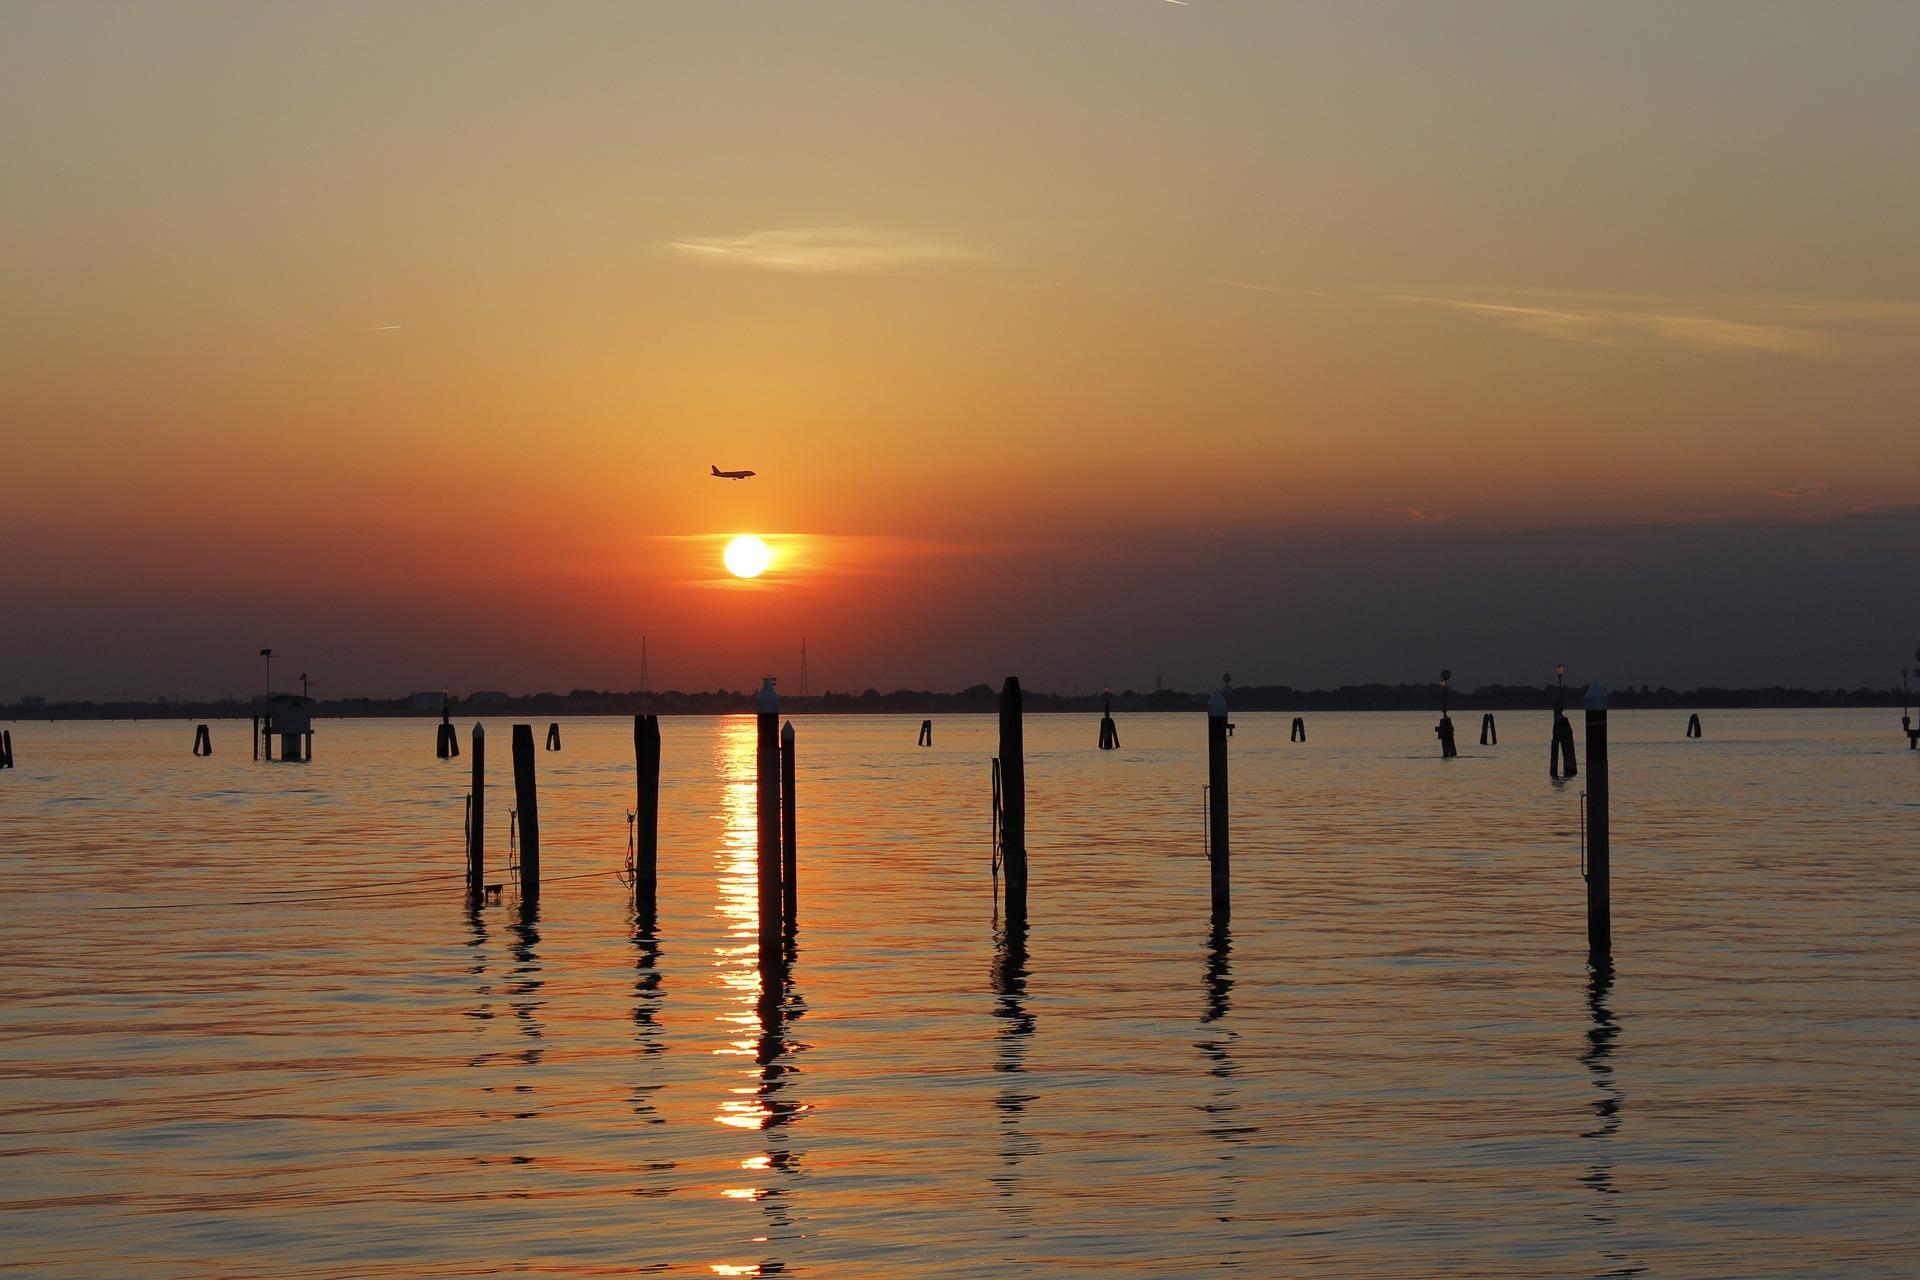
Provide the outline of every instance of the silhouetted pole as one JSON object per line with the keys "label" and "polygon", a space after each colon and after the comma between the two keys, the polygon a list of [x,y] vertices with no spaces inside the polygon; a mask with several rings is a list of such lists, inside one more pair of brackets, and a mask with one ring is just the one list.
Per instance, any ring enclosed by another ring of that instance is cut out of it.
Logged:
{"label": "silhouetted pole", "polygon": [[924,719],[920,728],[917,746],[928,747],[932,746],[933,731],[932,720]]}
{"label": "silhouetted pole", "polygon": [[1226,699],[1223,691],[1216,691],[1207,703],[1209,855],[1212,908],[1215,924],[1224,924],[1230,915],[1230,871],[1228,739],[1229,728]]}
{"label": "silhouetted pole", "polygon": [[758,823],[758,891],[759,935],[762,963],[778,958],[780,950],[782,894],[781,883],[779,764],[779,700],[772,676],[768,676],[756,698],[757,728],[756,770]]}
{"label": "silhouetted pole", "polygon": [[469,898],[477,902],[484,894],[484,809],[485,787],[485,733],[482,725],[474,724],[471,741],[471,782],[469,810],[467,885]]}
{"label": "silhouetted pole", "polygon": [[1701,722],[1698,713],[1691,713],[1686,728],[1686,737],[1690,739],[1697,739],[1703,736]]}
{"label": "silhouetted pole", "polygon": [[450,723],[450,706],[448,700],[443,697],[442,720],[437,730],[436,757],[440,759],[456,758],[459,753],[456,730]]}
{"label": "silhouetted pole", "polygon": [[1586,875],[1588,891],[1588,924],[1590,957],[1596,965],[1610,956],[1611,940],[1610,911],[1610,844],[1609,771],[1607,737],[1607,694],[1596,680],[1586,694],[1586,745],[1589,775],[1586,811]]}
{"label": "silhouetted pole", "polygon": [[1451,676],[1450,670],[1443,670],[1440,683],[1441,695],[1441,719],[1434,729],[1441,746],[1443,758],[1451,759],[1457,756],[1454,727],[1449,715],[1447,695]]}
{"label": "silhouetted pole", "polygon": [[1480,736],[1480,746],[1497,745],[1497,729],[1494,714],[1488,712],[1483,714]]}
{"label": "silhouetted pole", "polygon": [[1007,676],[999,700],[999,744],[1002,790],[1001,830],[1003,863],[1006,872],[1005,903],[1008,916],[1024,919],[1027,906],[1028,876],[1024,774],[1023,707],[1020,683],[1017,676]]}
{"label": "silhouetted pole", "polygon": [[561,738],[558,723],[553,721],[548,727],[545,745],[546,750],[556,752],[561,751]]}
{"label": "silhouetted pole", "polygon": [[1111,709],[1111,696],[1110,691],[1105,695],[1099,733],[1099,749],[1104,750],[1117,749],[1120,745],[1116,725],[1113,719]]}
{"label": "silhouetted pole", "polygon": [[1307,741],[1303,717],[1295,716],[1292,721],[1289,741],[1303,743]]}
{"label": "silhouetted pole", "polygon": [[14,761],[13,748],[10,730],[0,731],[0,768],[15,768]]}
{"label": "silhouetted pole", "polygon": [[781,844],[782,862],[783,920],[786,929],[791,930],[797,926],[797,878],[795,768],[795,729],[789,720],[783,727],[780,735],[782,840]]}
{"label": "silhouetted pole", "polygon": [[634,736],[637,774],[636,819],[637,826],[634,874],[635,908],[643,918],[650,917],[656,909],[659,794],[661,747],[658,717],[654,715],[635,715]]}
{"label": "silhouetted pole", "polygon": [[1574,778],[1578,772],[1573,733],[1570,722],[1564,712],[1564,664],[1556,664],[1556,681],[1553,722],[1549,741],[1549,769],[1551,778]]}
{"label": "silhouetted pole", "polygon": [[252,720],[252,758],[257,762],[260,755],[260,737],[261,719],[259,715],[253,715]]}
{"label": "silhouetted pole", "polygon": [[519,862],[522,902],[527,903],[537,898],[540,886],[540,839],[533,731],[530,724],[517,724],[512,727],[511,748],[514,773],[517,818],[520,842]]}
{"label": "silhouetted pole", "polygon": [[210,727],[204,724],[197,726],[192,754],[196,756],[210,756],[212,752],[210,736]]}

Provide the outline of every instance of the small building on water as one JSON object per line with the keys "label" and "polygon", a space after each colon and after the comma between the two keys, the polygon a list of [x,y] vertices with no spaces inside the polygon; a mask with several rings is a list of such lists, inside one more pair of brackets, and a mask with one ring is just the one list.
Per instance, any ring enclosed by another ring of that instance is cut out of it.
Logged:
{"label": "small building on water", "polygon": [[280,743],[280,759],[289,762],[310,761],[312,736],[311,719],[315,700],[306,696],[287,693],[271,695],[267,700],[268,709],[269,759],[273,758],[271,752],[272,735],[278,735]]}

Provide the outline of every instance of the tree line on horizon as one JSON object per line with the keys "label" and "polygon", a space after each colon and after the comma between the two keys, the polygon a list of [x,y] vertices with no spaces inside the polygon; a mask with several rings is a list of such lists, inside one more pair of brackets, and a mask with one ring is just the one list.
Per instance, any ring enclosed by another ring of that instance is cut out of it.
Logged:
{"label": "tree line on horizon", "polygon": [[[576,689],[567,693],[501,694],[446,698],[446,710],[467,717],[494,714],[585,715],[752,713],[757,689],[696,691],[607,691]],[[1900,688],[1815,689],[1795,687],[1727,688],[1711,686],[1682,690],[1641,685],[1608,690],[1611,708],[1818,708],[1903,705],[1909,696]],[[1437,683],[1402,684],[1362,683],[1321,690],[1303,690],[1284,685],[1230,687],[1227,698],[1232,711],[1438,711],[1442,690]],[[781,696],[782,712],[826,714],[873,713],[991,713],[998,709],[998,688],[977,684],[956,692],[898,689]],[[250,717],[265,706],[264,694],[245,700],[25,700],[0,706],[0,719],[166,718],[170,719]],[[1023,690],[1023,708],[1033,712],[1098,712],[1110,696],[1115,711],[1141,712],[1201,711],[1213,691],[1127,691],[1073,694]],[[1447,691],[1447,706],[1462,711],[1546,710],[1560,700],[1570,711],[1580,708],[1585,686],[1491,684]],[[437,716],[442,707],[420,705],[416,694],[390,698],[316,699],[314,714],[333,717]]]}

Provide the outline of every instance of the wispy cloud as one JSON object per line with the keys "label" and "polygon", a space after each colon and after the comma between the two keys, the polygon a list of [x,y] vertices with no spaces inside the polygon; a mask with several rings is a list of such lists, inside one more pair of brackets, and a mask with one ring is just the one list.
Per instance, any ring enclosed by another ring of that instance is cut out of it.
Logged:
{"label": "wispy cloud", "polygon": [[1221,279],[1220,286],[1257,293],[1443,308],[1521,332],[1573,342],[1602,345],[1649,341],[1702,351],[1754,352],[1805,357],[1851,357],[1920,350],[1920,303],[1900,300],[1795,298],[1763,295],[1650,294],[1471,288],[1443,293],[1322,292],[1236,279]]}
{"label": "wispy cloud", "polygon": [[1419,295],[1388,295],[1387,301],[1440,306],[1488,319],[1531,333],[1572,341],[1603,344],[1635,337],[1650,338],[1699,349],[1760,351],[1811,356],[1825,352],[1833,342],[1827,334],[1806,327],[1654,307],[1577,309]]}
{"label": "wispy cloud", "polygon": [[869,228],[840,226],[769,230],[733,237],[700,238],[665,242],[661,247],[688,260],[722,265],[801,273],[872,272],[909,266],[981,259],[984,255],[964,244],[941,238]]}
{"label": "wispy cloud", "polygon": [[1404,523],[1419,526],[1431,526],[1445,523],[1452,518],[1448,514],[1424,508],[1411,506],[1385,508],[1387,513],[1394,516]]}

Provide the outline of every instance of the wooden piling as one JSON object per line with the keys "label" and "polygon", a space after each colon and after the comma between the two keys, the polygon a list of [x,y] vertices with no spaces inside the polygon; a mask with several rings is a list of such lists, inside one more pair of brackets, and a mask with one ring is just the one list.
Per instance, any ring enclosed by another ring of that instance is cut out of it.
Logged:
{"label": "wooden piling", "polygon": [[780,955],[782,895],[781,886],[780,819],[779,700],[772,676],[766,678],[756,698],[757,731],[756,774],[758,853],[757,859],[759,932],[762,964]]}
{"label": "wooden piling", "polygon": [[1454,726],[1450,716],[1443,714],[1435,729],[1436,736],[1440,742],[1443,758],[1450,759],[1457,757]]}
{"label": "wooden piling", "polygon": [[790,719],[782,728],[780,740],[782,839],[781,843],[782,861],[783,925],[790,933],[797,925],[797,858],[796,841],[797,821],[795,787],[795,729]]}
{"label": "wooden piling", "polygon": [[637,775],[634,880],[634,905],[642,920],[650,919],[657,907],[657,872],[659,793],[661,746],[658,717],[654,715],[635,715],[634,736]]}
{"label": "wooden piling", "polygon": [[1493,713],[1487,712],[1483,716],[1479,742],[1481,746],[1497,745],[1497,727]]}
{"label": "wooden piling", "polygon": [[1686,737],[1690,739],[1697,739],[1703,736],[1701,722],[1698,713],[1691,713],[1686,728]]}
{"label": "wooden piling", "polygon": [[1213,918],[1217,924],[1225,925],[1230,916],[1230,845],[1228,747],[1229,728],[1225,692],[1215,691],[1207,705],[1208,781],[1208,850]]}
{"label": "wooden piling", "polygon": [[1610,809],[1606,690],[1595,681],[1586,694],[1586,745],[1589,775],[1586,803],[1586,856],[1584,869],[1588,892],[1588,925],[1590,961],[1597,965],[1609,960],[1611,945],[1610,900]]}
{"label": "wooden piling", "polygon": [[10,730],[2,730],[0,734],[0,768],[15,768],[14,761],[13,747]]}
{"label": "wooden piling", "polygon": [[1103,713],[1099,731],[1099,749],[1104,750],[1118,749],[1120,745],[1116,724],[1112,716],[1111,696],[1109,692],[1104,698]]}
{"label": "wooden piling", "polygon": [[561,740],[559,727],[557,722],[551,722],[548,728],[545,745],[547,751],[557,752],[561,750]]}
{"label": "wooden piling", "polygon": [[252,718],[252,758],[256,761],[260,759],[261,717],[255,714]]}
{"label": "wooden piling", "polygon": [[476,722],[471,736],[471,779],[468,817],[467,888],[469,899],[476,902],[484,895],[485,742],[484,727]]}
{"label": "wooden piling", "polygon": [[210,736],[210,726],[205,724],[197,725],[192,753],[195,757],[204,756],[210,756],[212,752]]}
{"label": "wooden piling", "polygon": [[533,731],[530,724],[517,724],[512,727],[511,743],[519,839],[520,887],[523,902],[529,902],[538,897],[540,885],[540,839]]}
{"label": "wooden piling", "polygon": [[1001,838],[1003,863],[1005,871],[1005,907],[1010,920],[1016,916],[1025,920],[1028,892],[1028,865],[1025,841],[1026,825],[1022,694],[1018,676],[1007,676],[999,700],[999,753],[1001,784]]}
{"label": "wooden piling", "polygon": [[933,727],[931,719],[924,719],[920,727],[917,745],[923,747],[931,747],[933,738]]}
{"label": "wooden piling", "polygon": [[1307,741],[1304,718],[1295,716],[1292,721],[1290,735],[1290,742],[1303,743]]}
{"label": "wooden piling", "polygon": [[1549,746],[1549,765],[1550,777],[1557,779],[1563,777],[1570,779],[1578,776],[1578,770],[1573,730],[1561,704],[1556,700]]}

